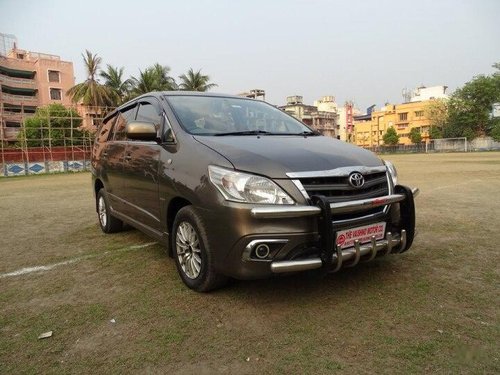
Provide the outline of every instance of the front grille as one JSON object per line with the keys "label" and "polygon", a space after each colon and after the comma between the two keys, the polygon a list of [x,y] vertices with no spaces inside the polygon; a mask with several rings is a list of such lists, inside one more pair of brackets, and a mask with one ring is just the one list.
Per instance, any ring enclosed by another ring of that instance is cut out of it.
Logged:
{"label": "front grille", "polygon": [[389,194],[389,189],[386,172],[375,172],[377,173],[364,174],[365,184],[360,188],[355,188],[350,185],[348,181],[349,176],[331,177],[311,177],[299,179],[302,185],[309,196],[320,195],[327,197],[330,203],[334,203],[371,198],[377,197]]}
{"label": "front grille", "polygon": [[[360,188],[355,188],[350,185],[348,181],[349,175],[344,176],[326,177],[315,177],[299,178],[304,189],[310,197],[317,195],[322,195],[326,197],[330,203],[335,203],[372,198],[383,196],[389,194],[389,187],[386,172],[364,173],[365,184]],[[357,220],[357,218],[364,217],[368,215],[372,215],[381,214],[386,207],[382,206],[367,210],[354,214],[338,214],[332,219],[336,222],[347,220]]]}

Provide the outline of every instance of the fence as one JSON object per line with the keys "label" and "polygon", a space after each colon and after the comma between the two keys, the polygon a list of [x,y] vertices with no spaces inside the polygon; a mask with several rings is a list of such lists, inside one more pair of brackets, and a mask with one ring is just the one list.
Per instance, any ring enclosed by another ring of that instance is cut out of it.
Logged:
{"label": "fence", "polygon": [[480,137],[470,141],[463,137],[461,138],[448,138],[431,140],[430,142],[426,143],[407,145],[383,146],[378,146],[364,147],[367,149],[378,154],[395,153],[422,153],[445,152],[460,152],[483,151],[495,151],[500,150],[500,142],[496,142],[490,137]]}
{"label": "fence", "polygon": [[[88,170],[90,166],[90,160],[95,129],[109,109],[97,108],[86,109],[67,108],[61,107],[40,107],[35,114],[16,113],[14,118],[10,111],[0,111],[0,132],[2,136],[0,142],[0,176],[11,176]],[[8,126],[14,123],[15,127]]]}

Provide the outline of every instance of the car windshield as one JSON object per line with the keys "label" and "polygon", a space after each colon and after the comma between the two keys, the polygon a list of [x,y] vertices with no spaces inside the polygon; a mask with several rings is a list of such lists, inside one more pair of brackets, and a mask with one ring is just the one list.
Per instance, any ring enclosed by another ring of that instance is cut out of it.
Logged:
{"label": "car windshield", "polygon": [[180,95],[166,97],[182,126],[189,134],[198,135],[221,136],[229,135],[317,135],[312,130],[297,120],[278,109],[264,102],[252,99],[209,96],[196,96]]}

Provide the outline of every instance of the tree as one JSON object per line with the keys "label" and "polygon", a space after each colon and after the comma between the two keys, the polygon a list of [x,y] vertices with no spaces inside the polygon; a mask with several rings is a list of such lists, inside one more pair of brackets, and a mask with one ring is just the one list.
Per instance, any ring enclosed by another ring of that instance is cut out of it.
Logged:
{"label": "tree", "polygon": [[422,136],[420,132],[419,128],[413,128],[410,130],[409,137],[410,139],[413,144],[418,144],[422,142]]}
{"label": "tree", "polygon": [[430,139],[438,139],[443,138],[443,136],[442,129],[435,126],[431,126],[429,131],[429,135]]}
{"label": "tree", "polygon": [[399,136],[394,128],[395,127],[390,127],[386,130],[388,131],[383,135],[383,140],[385,145],[397,145],[399,141]]}
{"label": "tree", "polygon": [[25,138],[28,147],[50,146],[79,145],[83,143],[84,137],[89,134],[79,129],[82,123],[82,119],[74,108],[67,108],[60,104],[51,104],[43,107],[38,107],[34,115],[26,119],[24,123],[24,131],[19,132],[18,140],[23,142]]}
{"label": "tree", "polygon": [[448,105],[447,100],[441,99],[434,99],[426,106],[425,111],[425,116],[429,119],[430,125],[429,135],[431,139],[442,138],[442,129],[447,125],[448,119]]}
{"label": "tree", "polygon": [[218,86],[214,83],[210,83],[210,76],[201,74],[201,70],[194,72],[191,67],[187,73],[179,76],[181,82],[179,86],[181,90],[194,91],[206,91]]}
{"label": "tree", "polygon": [[110,105],[112,100],[109,88],[99,83],[97,76],[98,74],[99,66],[102,60],[97,54],[92,54],[90,51],[86,50],[85,54],[82,54],[88,78],[85,81],[74,86],[68,90],[68,94],[74,103],[82,102],[86,106],[100,107]]}
{"label": "tree", "polygon": [[169,76],[170,68],[156,63],[156,64],[147,68],[143,71],[140,71],[140,75],[138,78],[134,77],[131,78],[133,85],[132,91],[134,96],[136,96],[153,91],[166,91],[177,90],[177,85],[174,79]]}
{"label": "tree", "polygon": [[444,137],[466,137],[471,139],[478,136],[491,135],[495,127],[495,120],[490,115],[493,103],[500,102],[500,64],[496,63],[492,66],[498,70],[490,76],[479,75],[475,77],[461,88],[457,89],[451,97],[448,105],[449,111],[448,123],[444,130]]}
{"label": "tree", "polygon": [[108,64],[106,71],[101,71],[100,76],[105,80],[104,85],[108,88],[112,101],[112,106],[117,106],[123,103],[127,98],[133,82],[129,79],[123,80],[124,68],[114,67]]}

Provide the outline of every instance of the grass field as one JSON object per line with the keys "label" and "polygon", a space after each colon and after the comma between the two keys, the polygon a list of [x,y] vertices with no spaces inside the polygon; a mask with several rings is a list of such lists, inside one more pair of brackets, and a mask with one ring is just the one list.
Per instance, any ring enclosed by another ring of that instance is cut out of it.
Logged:
{"label": "grass field", "polygon": [[[235,281],[227,288],[208,294],[199,294],[186,289],[177,276],[173,260],[166,256],[163,248],[136,230],[105,236],[98,227],[88,173],[0,179],[0,373],[177,373],[181,374],[322,373],[500,373],[500,304],[499,291],[500,269],[500,153],[384,156],[396,164],[402,183],[422,189],[417,201],[418,235],[411,250],[402,255],[388,257],[319,279],[298,276],[248,282]],[[38,334],[52,330],[53,337],[37,340]]]}

